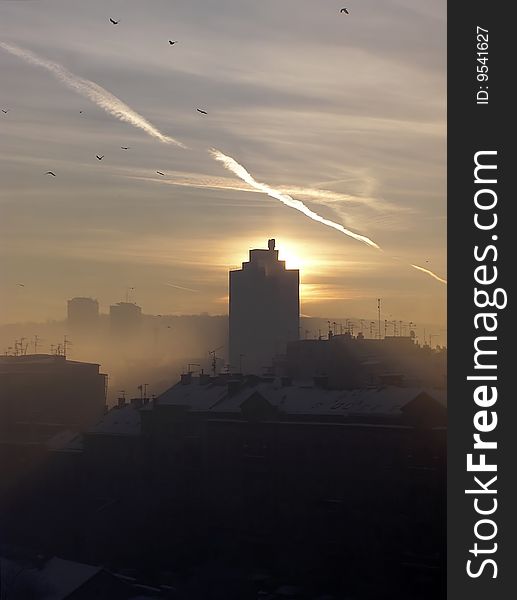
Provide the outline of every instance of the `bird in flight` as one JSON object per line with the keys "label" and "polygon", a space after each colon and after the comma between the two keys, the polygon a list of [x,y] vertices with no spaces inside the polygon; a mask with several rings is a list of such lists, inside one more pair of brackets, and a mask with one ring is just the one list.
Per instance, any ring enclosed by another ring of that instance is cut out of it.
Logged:
{"label": "bird in flight", "polygon": [[121,149],[126,150],[130,149],[128,148],[130,147],[121,147]]}
{"label": "bird in flight", "polygon": [[53,172],[49,171],[44,174],[46,174],[51,175],[55,177],[57,175]]}
{"label": "bird in flight", "polygon": [[346,13],[348,16],[349,12],[347,8],[343,8],[339,11],[342,13]]}
{"label": "bird in flight", "polygon": [[164,176],[166,174],[160,171],[156,171],[157,174]]}
{"label": "bird in flight", "polygon": [[109,19],[110,21],[113,25],[117,25],[119,22],[120,21],[115,21],[115,20],[111,18]]}
{"label": "bird in flight", "polygon": [[170,40],[169,39],[169,44],[171,45],[173,45],[178,42]]}
{"label": "bird in flight", "polygon": [[25,285],[21,283],[16,284],[20,287],[25,287]]}
{"label": "bird in flight", "polygon": [[198,108],[196,110],[200,113],[206,115],[207,115],[207,112]]}
{"label": "bird in flight", "polygon": [[9,112],[9,109],[2,109],[2,111],[5,115],[6,114]]}
{"label": "bird in flight", "polygon": [[104,157],[104,155],[98,156],[100,155],[96,155],[96,157],[99,161],[103,159]]}
{"label": "bird in flight", "polygon": [[83,110],[80,110],[79,113],[82,114],[83,112]]}

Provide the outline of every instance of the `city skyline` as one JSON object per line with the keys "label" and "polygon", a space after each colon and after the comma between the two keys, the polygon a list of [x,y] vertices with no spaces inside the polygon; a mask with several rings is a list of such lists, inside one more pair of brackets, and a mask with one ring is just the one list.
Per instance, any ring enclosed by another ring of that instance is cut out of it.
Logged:
{"label": "city skyline", "polygon": [[[376,315],[376,298],[382,297],[388,312],[444,327],[446,286],[407,266],[416,263],[445,277],[445,5],[395,0],[376,7],[356,6],[351,19],[343,20],[334,7],[316,7],[310,2],[261,3],[261,7],[225,1],[215,9],[198,1],[174,5],[159,1],[154,15],[137,2],[109,2],[99,6],[78,6],[73,15],[64,9],[64,3],[0,2],[0,41],[21,46],[107,88],[167,134],[183,141],[189,150],[162,145],[58,84],[51,75],[1,50],[0,63],[6,84],[2,94],[1,147],[3,269],[1,274],[2,324],[62,318],[64,297],[94,296],[104,305],[124,299],[125,289],[134,286],[136,301],[150,312],[227,314],[227,271],[240,266],[250,248],[260,248],[268,238],[277,238],[281,259],[301,271],[301,313],[315,317]],[[212,160],[206,150],[210,145],[236,157],[255,177],[300,200],[321,215],[379,242],[382,253],[316,223],[248,186]],[[120,23],[113,27],[108,18],[119,15]]]}

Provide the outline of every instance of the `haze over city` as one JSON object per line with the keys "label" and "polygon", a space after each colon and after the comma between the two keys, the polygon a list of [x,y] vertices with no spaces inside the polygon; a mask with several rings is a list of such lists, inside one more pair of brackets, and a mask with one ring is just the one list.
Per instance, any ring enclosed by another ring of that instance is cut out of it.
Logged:
{"label": "haze over city", "polygon": [[0,594],[2,598],[224,600],[437,600],[446,582],[447,385],[446,260],[446,5],[444,0],[352,0],[345,6],[336,0],[152,0],[0,0],[0,474]]}
{"label": "haze over city", "polygon": [[[96,296],[106,313],[110,303],[122,300],[128,287],[134,287],[134,299],[150,314],[228,313],[228,269],[240,266],[250,248],[262,247],[268,237],[276,237],[281,259],[301,271],[301,314],[313,317],[375,318],[377,297],[382,297],[386,311],[398,318],[433,324],[444,335],[446,285],[409,266],[415,263],[445,279],[445,29],[443,25],[445,4],[395,0],[354,6],[349,15],[340,14],[338,3],[293,2],[154,2],[152,8],[141,2],[72,3],[51,0],[43,2],[0,2],[0,42],[26,50],[108,90],[158,129],[187,147],[164,143],[114,116],[67,87],[45,70],[0,48],[2,76],[0,148],[2,267],[1,274],[2,324],[65,318],[65,300],[75,296]],[[206,152],[213,147],[234,158],[258,180],[304,203],[311,211],[379,244],[382,252],[312,220],[246,184]]]}

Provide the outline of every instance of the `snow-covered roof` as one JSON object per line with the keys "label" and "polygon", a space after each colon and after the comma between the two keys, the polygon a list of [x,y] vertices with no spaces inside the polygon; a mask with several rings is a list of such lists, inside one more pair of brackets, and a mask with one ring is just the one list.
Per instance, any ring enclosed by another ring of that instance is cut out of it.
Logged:
{"label": "snow-covered roof", "polygon": [[55,435],[46,442],[48,449],[52,451],[71,452],[80,452],[83,448],[82,436],[78,433],[70,430],[64,430]]}
{"label": "snow-covered roof", "polygon": [[158,397],[158,405],[181,406],[188,407],[190,410],[203,411],[209,410],[213,406],[223,399],[227,394],[227,386],[216,383],[210,383],[206,385],[198,385],[197,379],[193,379],[193,383],[185,385],[181,383],[176,384],[170,388]]}
{"label": "snow-covered roof", "polygon": [[279,379],[269,382],[261,382],[255,385],[243,385],[232,394],[228,393],[228,386],[219,384],[199,385],[194,381],[187,385],[177,384],[168,390],[158,398],[158,405],[177,406],[185,406],[191,411],[217,414],[224,413],[231,414],[240,413],[244,403],[253,396],[257,395],[267,401],[269,405],[286,414],[295,415],[345,416],[364,415],[400,416],[402,409],[419,396],[426,394],[445,407],[446,403],[446,390],[411,387],[399,387],[391,386],[346,390],[331,390],[311,385],[283,385]]}
{"label": "snow-covered roof", "polygon": [[38,573],[42,580],[49,584],[49,590],[43,600],[61,600],[67,597],[75,590],[91,579],[103,569],[98,566],[94,566],[53,557],[44,566]]}
{"label": "snow-covered roof", "polygon": [[99,422],[89,429],[87,433],[92,434],[120,435],[123,436],[136,436],[141,434],[141,417],[138,409],[130,405],[126,405],[122,407],[117,406],[108,411]]}

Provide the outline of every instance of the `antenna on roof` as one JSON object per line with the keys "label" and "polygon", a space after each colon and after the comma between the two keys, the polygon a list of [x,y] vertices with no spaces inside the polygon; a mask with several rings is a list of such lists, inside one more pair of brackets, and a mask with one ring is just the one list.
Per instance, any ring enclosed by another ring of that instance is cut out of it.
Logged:
{"label": "antenna on roof", "polygon": [[378,298],[378,336],[380,340],[381,338],[381,298]]}
{"label": "antenna on roof", "polygon": [[72,345],[71,341],[68,339],[66,334],[64,335],[63,348],[63,355],[66,359],[68,345],[69,346]]}
{"label": "antenna on roof", "polygon": [[221,357],[217,357],[216,352],[224,346],[219,346],[219,347],[215,349],[208,352],[209,354],[212,358],[211,365],[213,376],[215,377],[217,369],[217,360],[222,360],[222,358]]}

